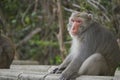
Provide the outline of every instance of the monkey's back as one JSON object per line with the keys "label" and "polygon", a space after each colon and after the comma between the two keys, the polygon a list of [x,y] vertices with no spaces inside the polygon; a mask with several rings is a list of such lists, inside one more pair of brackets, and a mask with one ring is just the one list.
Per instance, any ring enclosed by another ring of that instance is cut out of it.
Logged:
{"label": "monkey's back", "polygon": [[15,49],[14,45],[13,44],[10,39],[5,36],[1,35],[0,38],[0,68],[9,68],[11,63],[12,63],[13,59],[14,59]]}
{"label": "monkey's back", "polygon": [[96,22],[90,25],[95,25],[92,27],[93,29],[92,35],[89,36],[94,37],[93,41],[94,39],[96,46],[95,44],[96,48],[95,52],[98,53],[102,54],[105,58],[110,66],[114,69],[119,65],[120,59],[120,50],[117,42],[117,38],[112,34],[112,32],[107,29],[98,23]]}

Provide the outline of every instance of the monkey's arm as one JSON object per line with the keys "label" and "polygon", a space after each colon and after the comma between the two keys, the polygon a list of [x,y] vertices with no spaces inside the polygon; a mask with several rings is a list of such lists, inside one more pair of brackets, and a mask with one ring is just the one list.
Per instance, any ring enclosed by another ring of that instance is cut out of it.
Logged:
{"label": "monkey's arm", "polygon": [[62,61],[64,62],[60,64],[59,69],[65,69],[71,61],[73,56],[70,54],[64,59],[66,60]]}
{"label": "monkey's arm", "polygon": [[53,70],[53,73],[61,73],[68,65],[71,61],[73,56],[72,57],[71,52],[65,59],[58,67]]}
{"label": "monkey's arm", "polygon": [[81,65],[86,59],[87,58],[91,55],[92,52],[93,54],[93,47],[88,45],[91,45],[91,43],[87,42],[89,43],[81,43],[81,46],[79,51],[77,52],[79,53],[76,53],[74,58],[73,59],[67,67],[62,73],[60,77],[60,80],[64,80],[69,79],[75,75],[76,75]]}

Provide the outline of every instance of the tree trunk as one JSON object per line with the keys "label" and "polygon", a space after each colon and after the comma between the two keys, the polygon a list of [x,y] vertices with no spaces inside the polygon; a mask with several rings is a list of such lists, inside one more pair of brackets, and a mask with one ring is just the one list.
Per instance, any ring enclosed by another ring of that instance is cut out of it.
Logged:
{"label": "tree trunk", "polygon": [[58,21],[59,25],[59,32],[57,36],[60,48],[62,59],[64,59],[64,55],[66,51],[65,48],[65,46],[63,40],[63,34],[64,30],[63,32],[64,24],[63,16],[61,6],[61,0],[57,0],[58,12],[58,19],[59,23]]}

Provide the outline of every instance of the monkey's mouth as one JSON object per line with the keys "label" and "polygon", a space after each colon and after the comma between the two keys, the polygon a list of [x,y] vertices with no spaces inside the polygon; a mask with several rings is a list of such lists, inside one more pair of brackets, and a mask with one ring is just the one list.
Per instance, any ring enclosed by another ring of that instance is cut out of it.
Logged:
{"label": "monkey's mouth", "polygon": [[73,35],[77,35],[78,33],[78,29],[75,29],[71,31],[72,36]]}
{"label": "monkey's mouth", "polygon": [[71,34],[71,35],[76,36],[78,33],[76,31],[72,31]]}

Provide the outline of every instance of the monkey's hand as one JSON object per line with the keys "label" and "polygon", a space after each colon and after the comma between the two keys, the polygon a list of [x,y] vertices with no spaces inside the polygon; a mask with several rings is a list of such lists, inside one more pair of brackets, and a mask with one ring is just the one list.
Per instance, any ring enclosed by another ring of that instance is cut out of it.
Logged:
{"label": "monkey's hand", "polygon": [[58,74],[62,73],[65,68],[58,68],[55,73]]}
{"label": "monkey's hand", "polygon": [[52,66],[48,71],[49,73],[54,74],[58,74],[62,72],[62,70],[57,66]]}
{"label": "monkey's hand", "polygon": [[58,66],[52,66],[48,71],[48,73],[52,73],[53,74],[58,70]]}
{"label": "monkey's hand", "polygon": [[65,69],[61,68],[63,69],[58,68],[54,68],[56,69],[52,70],[53,75],[54,74],[58,74],[63,73],[61,72]]}
{"label": "monkey's hand", "polygon": [[52,71],[53,73],[54,75],[59,69],[60,68],[56,68]]}

